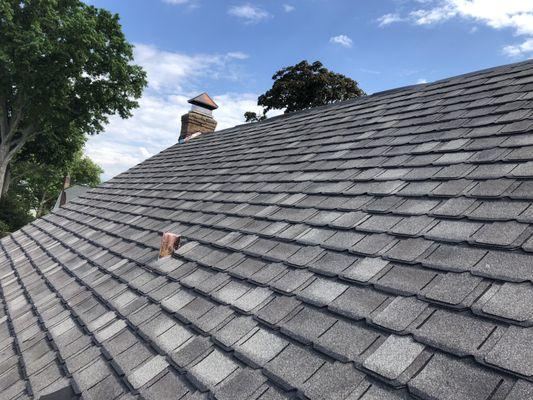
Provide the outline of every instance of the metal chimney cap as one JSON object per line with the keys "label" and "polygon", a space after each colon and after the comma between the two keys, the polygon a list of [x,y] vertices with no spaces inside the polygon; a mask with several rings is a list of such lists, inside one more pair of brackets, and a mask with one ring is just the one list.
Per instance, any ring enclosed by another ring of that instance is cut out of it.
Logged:
{"label": "metal chimney cap", "polygon": [[218,108],[218,106],[214,101],[206,92],[203,93],[189,100],[188,99],[188,103],[210,110],[214,110]]}

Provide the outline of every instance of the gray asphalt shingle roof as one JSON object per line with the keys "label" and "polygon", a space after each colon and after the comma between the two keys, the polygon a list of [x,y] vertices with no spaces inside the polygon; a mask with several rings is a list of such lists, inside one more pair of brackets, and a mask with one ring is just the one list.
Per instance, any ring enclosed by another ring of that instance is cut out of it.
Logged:
{"label": "gray asphalt shingle roof", "polygon": [[[32,223],[0,242],[0,389],[3,399],[35,398],[62,389],[65,395],[82,395],[84,399],[285,399],[297,396],[318,399],[518,400],[533,397],[533,60],[398,90],[220,131],[168,149],[72,201],[62,209]],[[182,246],[169,259],[157,260],[160,237],[166,230],[182,235]]]}

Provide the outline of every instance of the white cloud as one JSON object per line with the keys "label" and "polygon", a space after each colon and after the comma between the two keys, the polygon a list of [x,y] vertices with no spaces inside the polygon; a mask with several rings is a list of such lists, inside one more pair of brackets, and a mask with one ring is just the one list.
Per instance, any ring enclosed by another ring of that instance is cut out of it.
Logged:
{"label": "white cloud", "polygon": [[394,23],[399,22],[403,20],[398,13],[388,13],[378,18],[377,21],[380,27],[386,26],[391,24]]}
{"label": "white cloud", "polygon": [[398,14],[386,14],[376,20],[380,26],[389,25],[396,22],[407,21],[416,25],[430,25],[446,21],[455,18],[460,18],[483,24],[495,29],[512,29],[516,35],[529,36],[523,43],[505,46],[502,52],[511,56],[523,55],[531,52],[530,46],[533,33],[533,0],[426,0],[423,2],[417,1],[417,3],[426,5],[425,7],[412,10],[404,18]]}
{"label": "white cloud", "polygon": [[423,84],[428,83],[427,79],[423,78],[419,78],[421,79],[418,79],[416,83],[419,84]]}
{"label": "white cloud", "polygon": [[271,14],[259,7],[248,3],[237,6],[232,6],[228,9],[228,13],[233,16],[243,19],[248,24],[252,23],[256,23],[271,17]]}
{"label": "white cloud", "polygon": [[[139,108],[135,109],[131,118],[124,120],[117,116],[111,117],[108,125],[103,133],[89,138],[84,152],[105,169],[103,179],[108,179],[139,163],[150,156],[177,142],[180,130],[180,117],[191,108],[186,101],[204,90],[206,82],[214,79],[235,80],[243,77],[233,70],[234,64],[245,58],[244,53],[236,52],[223,55],[212,54],[202,55],[192,55],[164,51],[150,45],[137,44],[135,50],[135,60],[147,70],[149,85],[139,103]],[[214,117],[218,122],[217,130],[230,127],[244,122],[243,115],[245,111],[259,111],[257,104],[257,94],[249,93],[223,93],[218,95],[211,93],[219,106],[214,112]]]}
{"label": "white cloud", "polygon": [[283,4],[283,8],[286,13],[289,13],[295,10],[295,7],[291,5],[287,4]]}
{"label": "white cloud", "polygon": [[341,34],[342,35],[335,36],[330,38],[330,43],[332,43],[340,45],[344,47],[348,48],[352,47],[353,42],[352,41],[347,35]]}
{"label": "white cloud", "polygon": [[529,38],[522,43],[521,44],[504,46],[506,47],[503,48],[503,53],[511,57],[516,57],[533,53],[533,38]]}
{"label": "white cloud", "polygon": [[415,24],[422,25],[428,25],[448,20],[455,17],[465,18],[484,23],[491,27],[496,29],[507,28],[511,28],[515,30],[517,34],[533,34],[533,0],[436,0],[423,2],[430,7],[415,9],[409,12],[407,16],[403,17],[396,13],[385,14],[377,20],[380,25],[387,25],[395,22],[408,21]]}
{"label": "white cloud", "polygon": [[247,54],[242,52],[236,51],[238,52],[231,52],[227,53],[228,58],[232,58],[240,60],[248,59],[250,56]]}

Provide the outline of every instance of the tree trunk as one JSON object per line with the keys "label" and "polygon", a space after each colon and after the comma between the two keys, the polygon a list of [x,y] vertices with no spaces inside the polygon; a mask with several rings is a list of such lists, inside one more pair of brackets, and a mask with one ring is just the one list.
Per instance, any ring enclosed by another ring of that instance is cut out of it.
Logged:
{"label": "tree trunk", "polygon": [[4,196],[9,188],[9,183],[8,170],[9,160],[5,157],[3,157],[0,153],[0,184],[1,192],[0,190],[1,197],[5,197]]}
{"label": "tree trunk", "polygon": [[43,192],[43,194],[40,202],[39,207],[36,213],[36,218],[39,218],[43,216],[44,212],[44,208],[47,200],[46,197],[46,192]]}
{"label": "tree trunk", "polygon": [[0,195],[0,197],[3,197],[8,192],[10,185],[12,176],[11,173],[11,168],[10,163],[8,163],[6,172],[4,178],[3,186]]}

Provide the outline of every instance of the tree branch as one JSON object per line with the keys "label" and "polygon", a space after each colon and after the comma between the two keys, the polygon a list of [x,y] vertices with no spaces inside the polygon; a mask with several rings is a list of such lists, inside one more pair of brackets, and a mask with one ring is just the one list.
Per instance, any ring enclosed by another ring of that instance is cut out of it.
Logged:
{"label": "tree branch", "polygon": [[14,140],[15,146],[8,150],[7,160],[11,160],[14,156],[23,146],[30,138],[34,133],[34,127],[31,125],[23,129],[19,138],[17,138],[16,143]]}
{"label": "tree branch", "polygon": [[[11,140],[15,135],[17,131],[21,121],[23,117],[23,101],[20,95],[18,95],[15,100],[12,109],[12,113],[11,118],[8,119],[8,132],[5,138],[6,142],[7,141]],[[7,102],[6,105],[7,107]]]}

